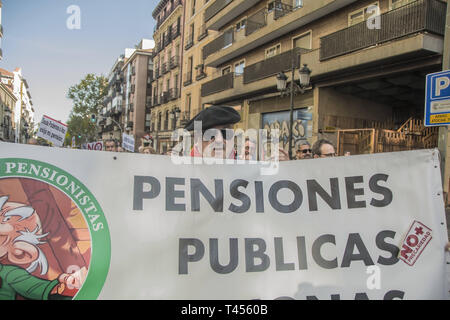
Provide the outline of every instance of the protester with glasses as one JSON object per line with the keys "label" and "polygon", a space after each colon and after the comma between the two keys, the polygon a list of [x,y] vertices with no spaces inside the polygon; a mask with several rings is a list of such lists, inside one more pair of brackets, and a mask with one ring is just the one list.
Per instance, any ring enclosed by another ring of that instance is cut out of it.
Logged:
{"label": "protester with glasses", "polygon": [[312,159],[312,150],[311,146],[308,141],[302,141],[300,144],[299,148],[296,153],[296,160],[299,160]]}
{"label": "protester with glasses", "polygon": [[322,158],[335,157],[336,155],[336,149],[333,144],[333,143],[325,139],[321,139],[315,143],[312,149],[313,157],[316,158]]}

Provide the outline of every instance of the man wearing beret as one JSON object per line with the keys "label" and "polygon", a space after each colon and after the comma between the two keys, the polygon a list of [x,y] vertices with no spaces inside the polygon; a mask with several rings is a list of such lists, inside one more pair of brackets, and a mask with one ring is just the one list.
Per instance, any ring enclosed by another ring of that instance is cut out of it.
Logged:
{"label": "man wearing beret", "polygon": [[[185,126],[185,130],[190,131],[194,131],[194,146],[191,152],[191,156],[195,157],[235,159],[233,125],[241,121],[241,117],[235,109],[225,106],[211,106],[201,112],[196,116]],[[196,122],[201,123],[201,127],[195,125]]]}
{"label": "man wearing beret", "polygon": [[[212,106],[202,111],[189,122],[185,127],[185,131],[194,131],[194,146],[191,152],[192,157],[232,159],[236,159],[236,151],[234,147],[234,138],[233,125],[241,121],[241,116],[236,110],[230,107],[229,106]],[[284,150],[280,150],[279,155],[279,161],[283,161],[288,160],[288,155]],[[196,122],[201,123],[201,127],[196,127]]]}

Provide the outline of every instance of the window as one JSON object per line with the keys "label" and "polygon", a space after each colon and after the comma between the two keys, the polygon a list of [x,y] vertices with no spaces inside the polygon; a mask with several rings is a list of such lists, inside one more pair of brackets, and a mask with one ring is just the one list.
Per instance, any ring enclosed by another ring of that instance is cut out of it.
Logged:
{"label": "window", "polygon": [[391,0],[391,9],[396,9],[400,7],[408,4],[417,0]]}
{"label": "window", "polygon": [[312,35],[311,37],[311,32],[308,32],[308,33],[301,35],[293,39],[293,47],[296,48],[301,48],[310,49],[312,48],[311,43]]}
{"label": "window", "polygon": [[224,75],[225,75],[231,72],[231,66],[226,66],[228,67],[223,68],[221,72],[223,76]]}
{"label": "window", "polygon": [[245,29],[246,23],[246,19],[244,19],[240,21],[236,24],[236,32],[241,30]]}
{"label": "window", "polygon": [[194,34],[194,24],[191,24],[190,27],[190,33],[189,37],[190,35],[189,42],[190,40],[193,44]]}
{"label": "window", "polygon": [[267,59],[277,55],[281,53],[281,44],[277,44],[276,46],[271,47],[267,49],[266,48],[265,57]]}
{"label": "window", "polygon": [[[373,15],[373,12],[368,10],[370,7],[375,6],[379,7],[379,6],[378,2],[375,2],[375,3],[350,13],[348,16],[348,26],[352,26],[365,21]],[[406,0],[402,0],[400,1],[404,1]]]}
{"label": "window", "polygon": [[294,10],[296,8],[302,8],[303,6],[303,0],[293,0],[293,6]]}
{"label": "window", "polygon": [[191,106],[191,102],[192,102],[191,98],[191,94],[187,94],[186,97],[186,108],[188,112],[188,113],[190,117]]}
{"label": "window", "polygon": [[235,64],[235,76],[239,76],[243,75],[245,66],[245,61],[243,60]]}

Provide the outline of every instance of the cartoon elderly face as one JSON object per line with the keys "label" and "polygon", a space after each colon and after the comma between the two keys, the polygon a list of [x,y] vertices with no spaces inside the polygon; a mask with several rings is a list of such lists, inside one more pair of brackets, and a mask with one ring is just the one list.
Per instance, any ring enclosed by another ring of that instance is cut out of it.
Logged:
{"label": "cartoon elderly face", "polygon": [[42,275],[46,274],[48,269],[48,263],[43,253],[39,247],[41,241],[48,234],[42,234],[41,222],[37,213],[33,208],[20,203],[8,202],[8,197],[4,196],[0,198],[0,259],[6,258],[11,263],[20,267],[26,268],[27,271],[31,273],[40,267]]}

